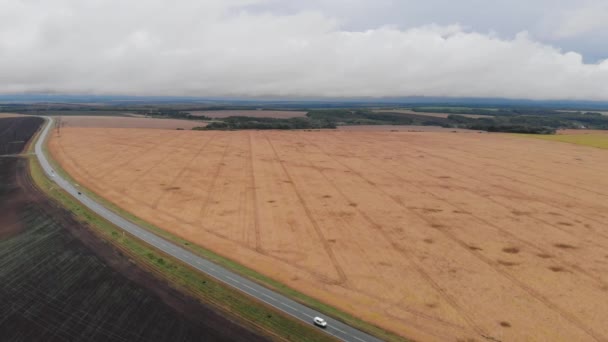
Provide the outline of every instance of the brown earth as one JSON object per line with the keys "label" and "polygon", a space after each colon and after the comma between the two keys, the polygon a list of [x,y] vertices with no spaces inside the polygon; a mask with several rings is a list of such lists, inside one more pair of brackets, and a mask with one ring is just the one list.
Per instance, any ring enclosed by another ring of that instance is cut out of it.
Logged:
{"label": "brown earth", "polygon": [[232,116],[243,116],[261,118],[259,117],[274,118],[283,118],[304,117],[307,112],[305,111],[293,111],[259,110],[218,110],[214,111],[195,111],[189,113],[195,116],[205,116],[213,118],[224,118]]}
{"label": "brown earth", "polygon": [[66,128],[51,140],[51,150],[55,158],[80,183],[136,215],[175,234],[235,260],[307,294],[402,335],[422,340],[565,341],[604,341],[608,339],[608,229],[608,151],[581,146],[495,134],[427,132],[321,131],[314,132],[288,131],[183,132],[139,129]]}
{"label": "brown earth", "polygon": [[174,130],[180,128],[189,130],[195,127],[207,126],[207,122],[191,120],[171,119],[145,118],[135,117],[101,116],[62,116],[60,119],[62,123],[62,127],[94,127],[117,128],[140,128],[163,129],[169,129]]}
{"label": "brown earth", "polygon": [[243,327],[206,304],[175,290],[167,283],[138,267],[128,258],[74,219],[71,213],[48,200],[35,186],[29,176],[27,159],[22,157],[0,157],[0,304],[0,340],[5,341],[245,341],[262,341],[266,339]]}
{"label": "brown earth", "polygon": [[27,115],[16,113],[0,113],[0,118],[5,118],[20,117],[27,116]]}

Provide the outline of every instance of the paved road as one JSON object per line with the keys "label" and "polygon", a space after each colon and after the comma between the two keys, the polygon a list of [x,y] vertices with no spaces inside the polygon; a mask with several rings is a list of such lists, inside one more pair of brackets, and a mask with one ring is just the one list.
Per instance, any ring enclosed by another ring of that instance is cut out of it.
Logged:
{"label": "paved road", "polygon": [[287,314],[308,324],[313,325],[312,321],[315,316],[324,317],[329,325],[322,331],[344,341],[363,342],[375,342],[380,340],[334,319],[327,317],[316,311],[238,275],[201,257],[190,252],[181,247],[158,236],[120,216],[84,194],[79,195],[77,188],[54,171],[45,154],[42,147],[53,124],[53,118],[45,117],[48,121],[35,146],[35,152],[39,161],[47,176],[91,210],[136,237],[166,253],[230,286],[239,290],[286,313]]}

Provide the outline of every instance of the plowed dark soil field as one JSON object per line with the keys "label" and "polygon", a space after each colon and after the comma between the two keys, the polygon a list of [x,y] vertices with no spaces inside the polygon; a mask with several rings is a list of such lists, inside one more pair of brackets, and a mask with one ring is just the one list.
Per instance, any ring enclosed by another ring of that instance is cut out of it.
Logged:
{"label": "plowed dark soil field", "polygon": [[[262,341],[259,336],[193,299],[174,290],[165,283],[139,268],[75,220],[69,212],[46,199],[32,183],[27,168],[27,158],[0,157],[0,340],[9,341]],[[4,122],[11,119],[0,119],[0,133],[7,129],[3,136],[17,136],[27,142],[37,128],[18,118],[15,122]],[[12,133],[14,129],[28,130],[29,134],[22,132]],[[11,150],[17,154],[21,150]]]}
{"label": "plowed dark soil field", "polygon": [[14,117],[10,118],[0,118],[0,155],[7,155],[21,152],[30,138],[42,123],[44,119],[37,117]]}

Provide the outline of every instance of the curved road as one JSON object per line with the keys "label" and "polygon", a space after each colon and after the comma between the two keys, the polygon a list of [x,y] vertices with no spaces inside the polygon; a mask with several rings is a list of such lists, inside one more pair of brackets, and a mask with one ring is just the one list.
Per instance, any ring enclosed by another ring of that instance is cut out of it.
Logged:
{"label": "curved road", "polygon": [[365,342],[376,342],[381,340],[324,315],[316,311],[234,273],[203,258],[190,252],[183,248],[154,234],[111,211],[99,203],[84,194],[79,195],[77,188],[54,171],[43,151],[43,146],[54,121],[49,117],[44,117],[47,121],[46,126],[36,141],[35,153],[43,169],[47,176],[84,205],[99,215],[125,231],[160,250],[208,275],[257,299],[307,324],[314,325],[312,321],[315,316],[324,317],[328,324],[323,331],[342,341]]}

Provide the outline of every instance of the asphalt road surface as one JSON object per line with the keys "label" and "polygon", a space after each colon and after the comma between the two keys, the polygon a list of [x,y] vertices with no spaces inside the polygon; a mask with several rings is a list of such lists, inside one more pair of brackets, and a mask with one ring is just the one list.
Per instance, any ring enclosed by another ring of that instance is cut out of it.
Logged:
{"label": "asphalt road surface", "polygon": [[224,283],[241,291],[307,324],[314,325],[313,318],[317,316],[324,318],[328,323],[326,329],[318,328],[324,332],[344,341],[362,342],[381,341],[381,340],[324,315],[316,311],[234,273],[203,258],[188,251],[181,247],[158,236],[120,216],[84,194],[80,194],[76,186],[63,178],[55,172],[44,153],[43,146],[54,122],[52,118],[46,117],[47,122],[35,145],[35,153],[44,171],[49,178],[87,207],[99,215],[125,231],[160,250],[205,273]]}

